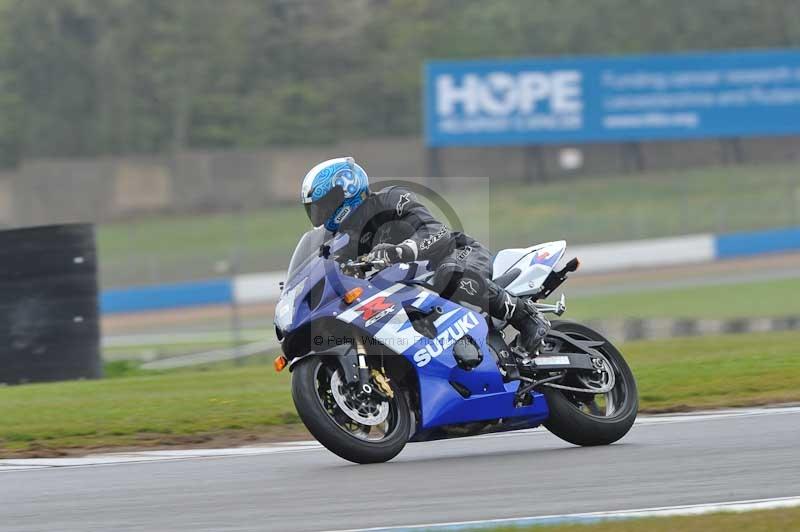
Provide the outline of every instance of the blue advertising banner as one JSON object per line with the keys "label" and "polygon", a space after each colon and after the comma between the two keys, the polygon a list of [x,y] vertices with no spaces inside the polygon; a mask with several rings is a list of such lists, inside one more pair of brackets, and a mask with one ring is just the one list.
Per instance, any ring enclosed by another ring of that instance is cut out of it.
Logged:
{"label": "blue advertising banner", "polygon": [[597,142],[800,134],[800,50],[765,50],[639,56],[550,58],[466,61],[434,61],[427,64],[425,70],[425,117],[426,141],[429,146],[484,145]]}

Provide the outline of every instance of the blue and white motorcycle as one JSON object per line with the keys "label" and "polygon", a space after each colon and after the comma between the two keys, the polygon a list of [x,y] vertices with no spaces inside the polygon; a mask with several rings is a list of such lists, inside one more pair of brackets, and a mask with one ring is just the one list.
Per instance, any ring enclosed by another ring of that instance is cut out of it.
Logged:
{"label": "blue and white motorcycle", "polygon": [[[604,336],[581,324],[555,320],[540,352],[533,357],[516,348],[516,339],[506,325],[444,298],[429,289],[424,280],[431,275],[423,263],[386,265],[378,262],[337,262],[336,253],[346,244],[347,235],[332,236],[321,227],[305,233],[294,252],[276,312],[275,323],[283,354],[275,360],[278,371],[288,365],[292,374],[292,397],[304,426],[327,448],[344,459],[358,463],[387,462],[410,442],[531,428],[542,424],[559,437],[578,446],[605,445],[617,441],[629,431],[637,415],[638,399],[634,376],[619,351]],[[579,266],[574,258],[558,271],[554,269],[565,253],[566,242],[558,241],[527,248],[502,250],[494,259],[494,280],[515,295],[544,300]],[[536,303],[541,311],[560,315],[565,311],[564,296],[554,305]],[[517,365],[510,372],[509,359]]]}

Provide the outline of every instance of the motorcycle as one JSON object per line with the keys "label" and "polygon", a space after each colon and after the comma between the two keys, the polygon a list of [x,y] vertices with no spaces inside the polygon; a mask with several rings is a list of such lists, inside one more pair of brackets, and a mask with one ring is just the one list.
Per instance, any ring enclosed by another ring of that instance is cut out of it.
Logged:
{"label": "motorcycle", "polygon": [[[633,425],[639,407],[635,378],[619,350],[598,332],[578,323],[554,320],[540,351],[533,356],[518,348],[508,324],[488,317],[471,308],[443,298],[427,286],[426,279],[432,275],[424,263],[389,264],[364,260],[338,261],[335,253],[347,244],[347,234],[332,235],[321,227],[305,233],[295,249],[276,309],[275,328],[283,352],[274,362],[278,372],[288,366],[292,374],[292,397],[299,416],[312,435],[332,452],[354,463],[386,462],[396,456],[409,441],[423,441],[531,428],[541,425],[563,440],[579,446],[609,445],[623,437]],[[526,248],[501,250],[493,262],[493,280],[514,295],[531,297],[541,312],[562,316],[566,308],[564,295],[554,304],[539,303],[553,293],[580,264],[574,257],[559,270],[554,269],[566,252],[566,242],[556,241]]]}

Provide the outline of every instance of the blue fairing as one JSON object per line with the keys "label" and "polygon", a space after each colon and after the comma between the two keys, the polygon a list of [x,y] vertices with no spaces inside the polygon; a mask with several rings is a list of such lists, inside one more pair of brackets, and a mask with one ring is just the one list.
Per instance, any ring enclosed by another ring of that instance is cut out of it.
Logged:
{"label": "blue fairing", "polygon": [[[489,329],[485,318],[476,312],[440,297],[414,281],[418,265],[395,265],[366,280],[342,275],[335,260],[320,257],[299,270],[287,283],[284,296],[297,287],[301,287],[292,299],[291,324],[282,326],[284,334],[317,320],[334,318],[365,332],[366,342],[379,342],[394,352],[406,358],[417,374],[421,406],[419,431],[447,425],[489,420],[515,418],[523,425],[536,426],[548,417],[548,409],[544,396],[533,391],[530,406],[514,407],[514,398],[520,382],[504,383],[487,341]],[[459,368],[453,353],[453,345],[456,340],[467,335],[473,339],[483,354],[482,363],[468,371]],[[407,314],[411,309],[434,313],[437,336],[429,339],[415,330]],[[325,286],[320,302],[316,309],[309,308],[308,293],[324,278]],[[346,306],[341,295],[356,287],[362,287],[363,293],[356,302]],[[456,383],[470,392],[466,399],[450,383]],[[283,295],[277,314],[284,301]]]}

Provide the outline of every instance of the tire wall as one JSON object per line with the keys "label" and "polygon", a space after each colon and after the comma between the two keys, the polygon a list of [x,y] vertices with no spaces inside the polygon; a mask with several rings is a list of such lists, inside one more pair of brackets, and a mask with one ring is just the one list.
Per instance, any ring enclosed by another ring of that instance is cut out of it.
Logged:
{"label": "tire wall", "polygon": [[90,224],[70,224],[26,228],[0,232],[0,383],[12,384],[102,377],[98,301],[97,262],[94,227]]}

